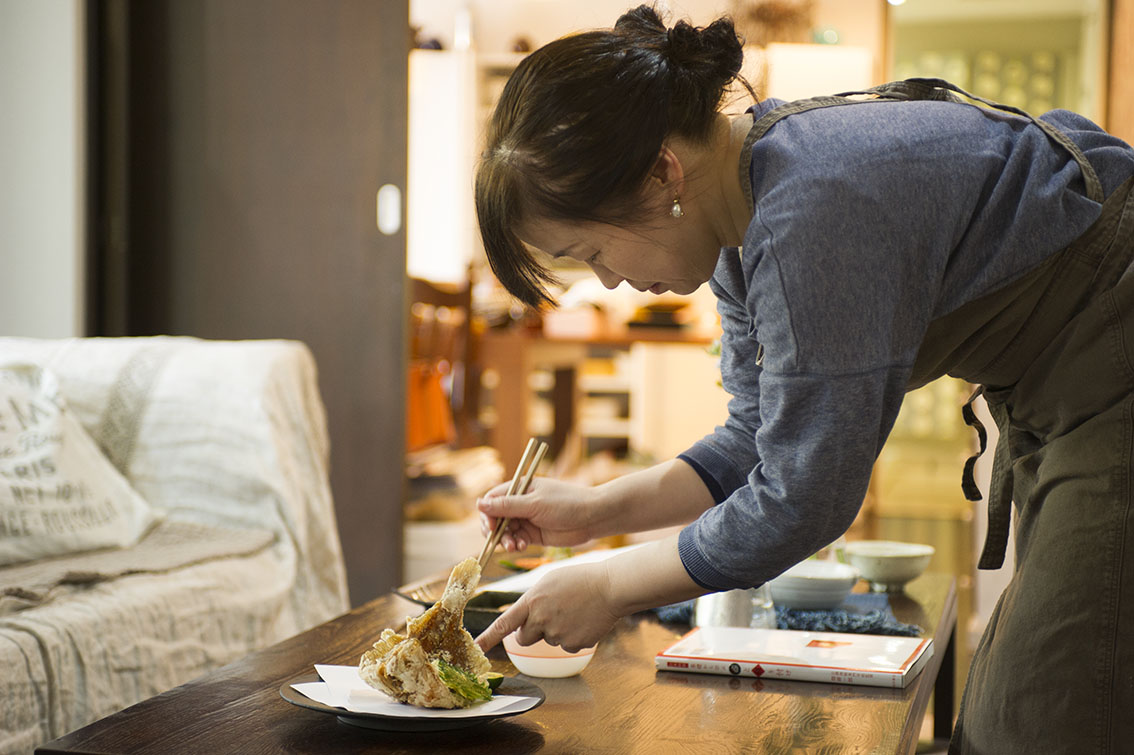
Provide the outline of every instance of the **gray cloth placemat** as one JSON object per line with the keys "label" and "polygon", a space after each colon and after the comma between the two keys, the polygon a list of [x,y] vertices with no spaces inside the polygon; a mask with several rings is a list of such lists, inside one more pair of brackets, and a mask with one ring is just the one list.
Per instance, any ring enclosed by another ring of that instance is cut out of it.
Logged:
{"label": "gray cloth placemat", "polygon": [[61,587],[98,583],[133,574],[166,572],[198,563],[224,558],[254,555],[273,543],[276,535],[268,530],[219,528],[192,523],[166,520],[158,523],[134,547],[105,549],[15,565],[0,568],[0,615],[40,605],[50,599],[54,590]]}
{"label": "gray cloth placemat", "polygon": [[777,624],[779,628],[784,629],[903,636],[918,636],[922,631],[919,626],[902,622],[895,617],[889,605],[888,597],[883,593],[850,594],[840,607],[833,609],[793,609],[782,606],[776,608]]}
{"label": "gray cloth placemat", "polygon": [[[917,625],[903,623],[896,618],[889,606],[888,597],[884,594],[866,593],[848,595],[842,605],[834,609],[793,609],[782,606],[776,606],[777,629],[782,629],[907,636],[917,636],[922,630]],[[660,620],[669,623],[692,623],[694,601],[685,601],[654,609]]]}

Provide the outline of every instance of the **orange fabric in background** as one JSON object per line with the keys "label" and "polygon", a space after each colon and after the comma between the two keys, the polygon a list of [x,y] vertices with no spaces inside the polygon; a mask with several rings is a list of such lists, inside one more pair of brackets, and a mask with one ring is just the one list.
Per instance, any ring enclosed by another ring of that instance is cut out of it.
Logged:
{"label": "orange fabric in background", "polygon": [[407,451],[415,451],[434,445],[452,443],[456,435],[448,396],[444,386],[444,379],[448,372],[448,364],[440,360],[412,360],[409,366],[407,393],[406,434]]}

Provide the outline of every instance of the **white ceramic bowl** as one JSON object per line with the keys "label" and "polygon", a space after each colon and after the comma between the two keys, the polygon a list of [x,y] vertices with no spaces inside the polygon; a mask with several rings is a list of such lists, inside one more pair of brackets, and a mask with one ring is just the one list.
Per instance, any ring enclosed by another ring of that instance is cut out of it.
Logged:
{"label": "white ceramic bowl", "polygon": [[810,559],[797,564],[769,582],[773,603],[789,608],[806,609],[828,609],[837,607],[843,602],[858,579],[858,572],[854,567],[839,562]]}
{"label": "white ceramic bowl", "polygon": [[519,672],[529,676],[547,678],[559,678],[572,676],[581,672],[590,663],[595,651],[595,647],[586,648],[574,653],[570,653],[557,646],[550,645],[542,640],[527,646],[520,645],[513,632],[504,638],[503,643],[506,653]]}
{"label": "white ceramic bowl", "polygon": [[845,550],[848,561],[859,570],[862,575],[870,584],[871,590],[881,592],[897,592],[902,590],[905,584],[923,573],[928,566],[936,550],[930,545],[892,541],[868,540],[848,542]]}

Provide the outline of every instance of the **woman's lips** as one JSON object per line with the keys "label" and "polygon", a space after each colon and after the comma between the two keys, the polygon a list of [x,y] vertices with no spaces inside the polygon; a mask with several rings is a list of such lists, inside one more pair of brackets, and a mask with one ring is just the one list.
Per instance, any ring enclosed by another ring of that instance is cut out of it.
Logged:
{"label": "woman's lips", "polygon": [[648,290],[655,295],[659,295],[667,291],[668,289],[665,285],[661,283],[657,283],[650,287]]}

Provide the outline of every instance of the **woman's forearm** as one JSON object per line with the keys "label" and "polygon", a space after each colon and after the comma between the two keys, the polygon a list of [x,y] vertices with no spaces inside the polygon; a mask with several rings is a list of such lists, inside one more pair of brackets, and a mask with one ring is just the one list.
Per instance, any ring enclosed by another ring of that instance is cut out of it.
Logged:
{"label": "woman's forearm", "polygon": [[614,535],[685,524],[694,520],[715,502],[698,474],[690,465],[679,459],[674,459],[643,470],[620,477],[595,487],[600,499],[601,520],[596,524],[600,530],[599,536]]}
{"label": "woman's forearm", "polygon": [[678,551],[677,534],[645,544],[601,562],[605,569],[612,611],[619,616],[625,616],[638,611],[690,599],[704,594],[709,591],[695,583],[682,564]]}

